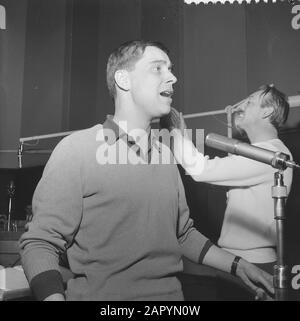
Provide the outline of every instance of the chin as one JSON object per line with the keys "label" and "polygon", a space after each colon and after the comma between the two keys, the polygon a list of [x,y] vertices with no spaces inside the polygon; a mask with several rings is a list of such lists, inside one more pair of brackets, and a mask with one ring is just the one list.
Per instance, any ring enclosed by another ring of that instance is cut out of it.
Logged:
{"label": "chin", "polygon": [[170,113],[171,109],[171,106],[169,105],[161,105],[157,108],[156,108],[155,112],[152,112],[152,119],[155,119],[160,118]]}
{"label": "chin", "polygon": [[164,109],[162,109],[161,114],[161,116],[164,116],[170,113],[171,109],[171,106],[169,105],[165,106],[164,105]]}

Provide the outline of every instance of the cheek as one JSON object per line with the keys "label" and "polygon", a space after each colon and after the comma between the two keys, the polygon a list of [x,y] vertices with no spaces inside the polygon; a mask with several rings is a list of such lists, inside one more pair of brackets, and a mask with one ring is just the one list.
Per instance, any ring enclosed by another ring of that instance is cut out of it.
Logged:
{"label": "cheek", "polygon": [[135,83],[135,89],[136,93],[142,93],[145,95],[157,95],[159,90],[158,91],[158,87],[159,87],[157,83],[150,79],[144,78],[141,79]]}
{"label": "cheek", "polygon": [[256,121],[258,119],[258,115],[256,111],[254,110],[250,110],[252,111],[249,111],[248,115],[248,119],[252,121]]}

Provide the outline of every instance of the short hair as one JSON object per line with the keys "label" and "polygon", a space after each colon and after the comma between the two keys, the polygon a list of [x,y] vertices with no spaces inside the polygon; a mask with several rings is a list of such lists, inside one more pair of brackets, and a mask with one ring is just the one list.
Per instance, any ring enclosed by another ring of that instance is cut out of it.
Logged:
{"label": "short hair", "polygon": [[129,41],[123,44],[113,51],[109,57],[107,65],[107,72],[106,77],[109,93],[112,98],[115,98],[116,94],[115,79],[114,77],[117,70],[125,69],[129,71],[134,69],[136,62],[141,59],[146,47],[152,46],[156,47],[160,49],[169,55],[169,51],[162,43],[154,41],[135,40]]}
{"label": "short hair", "polygon": [[275,87],[274,85],[265,85],[261,87],[258,89],[262,90],[261,96],[262,98],[261,106],[262,108],[270,106],[274,108],[274,109],[273,113],[269,116],[270,123],[277,129],[279,129],[286,121],[288,117],[290,107],[288,101],[287,96],[276,88]]}

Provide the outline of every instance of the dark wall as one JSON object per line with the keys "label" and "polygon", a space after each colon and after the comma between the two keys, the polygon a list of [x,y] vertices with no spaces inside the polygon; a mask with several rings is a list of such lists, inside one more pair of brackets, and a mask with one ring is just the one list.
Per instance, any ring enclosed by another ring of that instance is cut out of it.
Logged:
{"label": "dark wall", "polygon": [[240,99],[245,96],[247,92],[246,73],[246,61],[247,57],[245,31],[245,7],[240,5],[220,6],[211,5],[207,6],[202,4],[197,6],[193,5],[184,7],[184,50],[183,54],[184,70],[184,106],[182,106],[185,113],[194,113],[212,110],[223,109],[227,105]]}
{"label": "dark wall", "polygon": [[[300,79],[299,77],[300,63],[299,55],[300,51],[300,35],[299,30],[294,30],[291,25],[291,5],[287,2],[276,3],[275,6],[271,4],[267,5],[261,3],[254,6],[247,6],[246,14],[247,40],[247,82],[248,92],[254,91],[262,84],[270,84],[272,83],[288,95],[296,95],[300,94]],[[294,108],[291,111],[286,127],[299,127],[300,123],[300,108]]]}
{"label": "dark wall", "polygon": [[68,59],[71,59],[70,96],[70,100],[68,130],[73,130],[80,129],[92,126],[97,122],[96,115],[97,82],[98,38],[99,1],[91,0],[81,1],[75,0],[73,4],[72,38],[71,55]]}
{"label": "dark wall", "polygon": [[27,10],[26,45],[24,67],[24,76],[23,89],[24,91],[22,109],[22,120],[21,133],[22,137],[46,134],[60,131],[62,118],[63,87],[64,75],[65,29],[66,1],[57,0],[51,1],[45,1],[29,0]]}
{"label": "dark wall", "polygon": [[300,63],[299,55],[300,51],[300,37],[299,30],[294,30],[291,25],[291,5],[288,1],[276,3],[276,5],[259,3],[254,6],[246,6],[246,13],[247,43],[247,73],[248,91],[254,91],[260,84],[273,83],[284,91],[287,95],[295,95],[300,93],[300,81],[299,77]]}
{"label": "dark wall", "polygon": [[4,6],[6,10],[6,30],[0,30],[0,167],[16,167],[17,161],[14,151],[17,147],[21,129],[21,114],[23,95],[24,58],[25,46],[26,19],[27,15],[27,0],[20,1],[16,0],[0,0],[0,5]]}

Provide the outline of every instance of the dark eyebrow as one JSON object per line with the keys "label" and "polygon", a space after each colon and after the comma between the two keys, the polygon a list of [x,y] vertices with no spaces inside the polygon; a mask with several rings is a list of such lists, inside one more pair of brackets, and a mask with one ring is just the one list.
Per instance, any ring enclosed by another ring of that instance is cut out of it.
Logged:
{"label": "dark eyebrow", "polygon": [[[166,65],[167,65],[167,62],[165,60],[161,59],[162,60],[154,60],[149,63],[153,64],[160,63]],[[173,68],[173,64],[171,62],[169,68],[172,69]]]}

